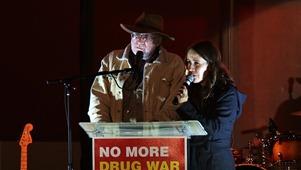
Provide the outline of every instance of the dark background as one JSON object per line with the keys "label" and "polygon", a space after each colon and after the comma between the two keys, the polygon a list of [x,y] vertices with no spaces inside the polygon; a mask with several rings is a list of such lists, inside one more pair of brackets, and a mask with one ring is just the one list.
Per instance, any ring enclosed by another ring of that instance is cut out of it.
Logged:
{"label": "dark background", "polygon": [[[204,39],[212,40],[221,50],[223,55],[223,60],[229,67],[240,89],[248,95],[243,115],[237,122],[234,133],[234,147],[241,147],[246,146],[248,142],[257,132],[265,133],[268,118],[274,118],[284,132],[289,130],[299,133],[301,128],[300,123],[300,105],[301,88],[299,79],[301,71],[300,62],[301,36],[299,32],[301,28],[301,3],[297,0],[275,0],[271,1],[249,0],[242,1],[236,0],[220,0],[202,1],[198,0],[176,1],[140,1],[136,0],[126,1],[117,0],[105,1],[83,0],[36,0],[22,1],[3,1],[0,12],[1,18],[1,63],[0,67],[1,75],[1,104],[0,141],[5,149],[6,142],[15,142],[19,140],[23,127],[29,121],[35,126],[32,135],[34,142],[47,142],[49,146],[55,148],[51,143],[67,141],[66,116],[64,110],[64,88],[63,84],[53,85],[46,85],[46,80],[60,79],[78,75],[84,75],[97,72],[102,57],[114,49],[124,48],[129,41],[129,34],[120,28],[119,23],[133,24],[134,20],[144,11],[162,15],[165,20],[165,32],[176,37],[176,42],[164,42],[164,46],[170,51],[177,53],[183,58],[185,54],[186,47],[197,40]],[[87,110],[89,99],[89,91],[91,80],[76,80],[71,83],[77,89],[72,92],[70,104],[72,119],[73,141],[84,148],[76,157],[83,157],[84,166],[88,166],[90,158],[88,138],[78,125],[79,122],[88,121]],[[31,160],[41,154],[31,152]],[[41,162],[34,161],[30,166],[37,167]],[[0,159],[6,160],[4,151]],[[19,154],[7,149],[9,154]],[[65,160],[65,155],[57,154]],[[48,155],[50,160],[55,155]]]}

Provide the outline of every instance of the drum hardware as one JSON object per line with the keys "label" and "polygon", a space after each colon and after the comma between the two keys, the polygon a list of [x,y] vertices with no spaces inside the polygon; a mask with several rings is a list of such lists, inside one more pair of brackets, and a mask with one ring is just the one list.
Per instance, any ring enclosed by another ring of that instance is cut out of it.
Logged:
{"label": "drum hardware", "polygon": [[[236,170],[242,169],[246,169],[277,170],[301,170],[301,135],[298,135],[292,132],[279,132],[277,127],[274,121],[270,118],[268,128],[269,132],[265,135],[259,135],[259,133],[256,133],[254,138],[251,139],[248,143],[248,154],[245,160],[245,162],[241,163],[240,162],[236,163]],[[255,132],[256,129],[252,129],[244,132],[245,133]],[[301,114],[294,114],[297,115],[301,115]]]}
{"label": "drum hardware", "polygon": [[273,157],[274,162],[281,161],[282,161],[301,160],[301,141],[300,136],[290,133],[289,134],[285,134],[279,135],[277,139],[275,141],[272,149]]}
{"label": "drum hardware", "polygon": [[250,164],[246,163],[244,164],[237,164],[235,168],[237,169],[235,170],[268,170],[266,169],[260,165],[258,164]]}
{"label": "drum hardware", "polygon": [[262,139],[262,162],[260,163],[259,164],[268,169],[275,170],[300,170],[301,166],[299,161],[301,161],[301,138],[300,136],[295,134],[296,133],[289,132],[291,133],[283,133],[271,136],[269,133],[265,138]]}
{"label": "drum hardware", "polygon": [[300,170],[301,168],[301,163],[300,165],[301,157],[301,139],[300,135],[296,135],[295,133],[290,132],[288,133],[283,133],[275,135],[269,136],[268,134],[266,138],[262,138],[262,162],[259,164],[268,169],[275,170]]}
{"label": "drum hardware", "polygon": [[300,170],[300,168],[295,160],[291,160],[293,161],[279,161],[275,162],[271,169],[274,170]]}
{"label": "drum hardware", "polygon": [[278,152],[277,155],[279,159],[279,161],[282,161],[283,160],[283,156],[282,153]]}
{"label": "drum hardware", "polygon": [[243,156],[243,152],[242,149],[240,149],[232,148],[231,150],[234,158],[235,164],[239,164],[243,162],[244,162]]}
{"label": "drum hardware", "polygon": [[252,164],[257,164],[264,165],[264,167],[268,167],[272,166],[270,155],[271,155],[271,140],[269,139],[264,138],[256,136],[250,141],[249,142],[249,151],[247,159],[246,158],[247,163]]}

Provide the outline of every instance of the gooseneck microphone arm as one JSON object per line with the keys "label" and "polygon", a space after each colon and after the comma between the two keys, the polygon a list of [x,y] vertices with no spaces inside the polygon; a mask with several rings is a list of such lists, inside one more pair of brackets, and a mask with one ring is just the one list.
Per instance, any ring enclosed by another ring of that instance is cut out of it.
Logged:
{"label": "gooseneck microphone arm", "polygon": [[102,75],[115,74],[123,72],[132,72],[133,70],[132,68],[128,68],[126,69],[120,70],[106,71],[100,72],[93,74],[81,76],[76,76],[68,78],[52,80],[47,80],[46,83],[47,85],[62,84],[64,85],[64,103],[66,116],[67,132],[67,139],[68,157],[68,161],[67,165],[68,170],[73,170],[72,151],[72,135],[71,122],[70,103],[71,90],[75,90],[76,89],[72,87],[71,82],[75,80],[83,79],[87,79],[94,78],[94,77]]}
{"label": "gooseneck microphone arm", "polygon": [[123,72],[132,72],[133,70],[133,68],[128,68],[121,70],[105,71],[100,72],[93,74],[86,75],[76,76],[71,77],[62,79],[48,80],[46,82],[47,85],[58,84],[63,84],[67,82],[69,82],[69,83],[74,80],[84,79],[88,79],[93,78],[97,76],[104,75],[113,74],[117,74]]}

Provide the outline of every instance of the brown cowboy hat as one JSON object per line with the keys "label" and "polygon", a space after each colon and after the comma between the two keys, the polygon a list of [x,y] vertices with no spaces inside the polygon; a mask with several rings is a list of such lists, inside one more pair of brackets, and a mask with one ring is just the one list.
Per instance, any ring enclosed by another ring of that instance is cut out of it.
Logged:
{"label": "brown cowboy hat", "polygon": [[120,24],[121,28],[127,32],[130,33],[136,32],[137,33],[156,33],[160,35],[165,38],[172,40],[175,40],[175,38],[163,32],[163,27],[164,23],[163,19],[160,15],[148,14],[144,12],[136,19],[134,25],[128,25]]}

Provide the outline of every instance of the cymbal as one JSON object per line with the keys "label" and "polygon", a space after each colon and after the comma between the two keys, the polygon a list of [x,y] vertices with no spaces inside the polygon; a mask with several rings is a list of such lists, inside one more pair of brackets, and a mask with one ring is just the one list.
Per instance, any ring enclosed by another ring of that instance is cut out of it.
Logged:
{"label": "cymbal", "polygon": [[265,125],[257,128],[255,128],[249,129],[241,131],[242,134],[255,133],[259,133],[264,131],[268,129],[269,128]]}
{"label": "cymbal", "polygon": [[298,111],[291,113],[291,115],[296,116],[301,116],[301,111]]}

